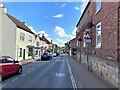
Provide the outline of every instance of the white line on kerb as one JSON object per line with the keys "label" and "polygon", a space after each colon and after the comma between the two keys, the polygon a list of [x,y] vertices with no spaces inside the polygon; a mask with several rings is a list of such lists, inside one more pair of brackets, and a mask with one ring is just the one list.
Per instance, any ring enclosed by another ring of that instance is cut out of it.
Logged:
{"label": "white line on kerb", "polygon": [[30,73],[32,71],[27,72]]}
{"label": "white line on kerb", "polygon": [[2,88],[6,86],[8,84],[3,84],[5,85],[1,85],[0,88],[2,90]]}
{"label": "white line on kerb", "polygon": [[72,83],[73,89],[76,90],[77,90],[77,86],[72,72],[68,61],[67,58],[66,58],[69,70],[70,76]]}
{"label": "white line on kerb", "polygon": [[22,76],[25,76],[25,74],[22,74]]}
{"label": "white line on kerb", "polygon": [[16,78],[12,80],[13,82],[17,80],[19,78]]}

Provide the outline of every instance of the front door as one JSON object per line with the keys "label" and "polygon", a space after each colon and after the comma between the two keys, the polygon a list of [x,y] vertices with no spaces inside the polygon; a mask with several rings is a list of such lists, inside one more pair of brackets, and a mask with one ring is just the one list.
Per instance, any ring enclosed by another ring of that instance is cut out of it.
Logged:
{"label": "front door", "polygon": [[23,60],[25,60],[25,49],[23,49]]}

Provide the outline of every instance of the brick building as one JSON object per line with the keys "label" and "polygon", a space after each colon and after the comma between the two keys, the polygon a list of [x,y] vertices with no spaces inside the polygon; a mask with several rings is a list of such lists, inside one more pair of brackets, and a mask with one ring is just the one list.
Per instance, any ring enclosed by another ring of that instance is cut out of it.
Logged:
{"label": "brick building", "polygon": [[[76,26],[78,29],[79,35],[82,40],[80,43],[79,47],[78,56],[80,55],[80,59],[82,63],[86,63],[86,65],[88,64],[90,69],[100,76],[114,85],[114,86],[119,87],[119,83],[118,85],[119,80],[118,76],[119,76],[118,72],[119,70],[118,66],[120,59],[120,2],[101,2],[100,0],[97,2],[88,2],[88,3],[77,25]],[[89,31],[89,34],[91,38],[91,42],[87,43],[86,44],[86,40],[84,39],[86,31]],[[88,44],[88,49],[87,47]],[[86,51],[87,48],[87,53]],[[88,59],[87,57],[88,55]]]}
{"label": "brick building", "polygon": [[76,55],[76,51],[77,47],[76,49],[77,41],[77,37],[72,39],[71,39],[69,43],[70,43],[70,54],[74,59]]}

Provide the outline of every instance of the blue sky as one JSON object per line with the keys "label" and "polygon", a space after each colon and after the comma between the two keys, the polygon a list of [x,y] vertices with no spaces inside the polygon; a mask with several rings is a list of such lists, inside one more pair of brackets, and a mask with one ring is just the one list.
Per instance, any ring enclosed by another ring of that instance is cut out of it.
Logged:
{"label": "blue sky", "polygon": [[27,26],[28,26],[36,33],[44,33],[44,34],[50,41],[52,38],[53,43],[60,45],[58,46],[63,46],[66,42],[75,37],[75,27],[86,5],[87,4],[83,1],[84,2],[5,2],[3,3],[4,5],[7,9],[8,13],[20,20],[20,21],[25,22],[26,22]]}

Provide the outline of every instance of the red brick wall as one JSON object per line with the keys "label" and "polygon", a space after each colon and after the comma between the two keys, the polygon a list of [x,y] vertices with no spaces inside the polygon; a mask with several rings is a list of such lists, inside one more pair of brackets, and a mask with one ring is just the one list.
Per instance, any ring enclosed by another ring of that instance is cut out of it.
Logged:
{"label": "red brick wall", "polygon": [[[117,36],[118,32],[118,3],[116,2],[102,2],[102,6],[101,10],[97,13],[96,12],[96,3],[94,2],[92,2],[88,7],[83,17],[80,22],[78,27],[81,29],[81,37],[83,37],[83,33],[84,29],[82,29],[87,22],[92,19],[94,26],[91,31],[92,38],[92,42],[90,46],[89,47],[89,53],[90,53],[99,57],[107,59],[116,60],[117,60],[118,55],[117,54],[117,47],[118,43],[117,38],[118,40],[118,34]],[[102,44],[101,48],[96,48],[96,24],[98,23],[101,22],[102,26],[102,38],[101,36],[102,40]],[[82,47],[82,51],[85,51],[85,48]],[[81,42],[81,46],[83,46],[83,42]],[[89,10],[89,14],[88,16],[88,12]]]}
{"label": "red brick wall", "polygon": [[119,56],[118,55],[119,59],[118,57],[119,61],[120,61],[120,2],[119,3],[119,25],[118,23],[119,27],[118,30],[119,28],[118,32],[119,30],[119,36],[118,34],[119,39],[118,37],[119,45],[119,54],[118,52]]}
{"label": "red brick wall", "polygon": [[75,48],[77,44],[77,38],[76,38],[72,40],[71,39],[70,44],[71,48]]}

